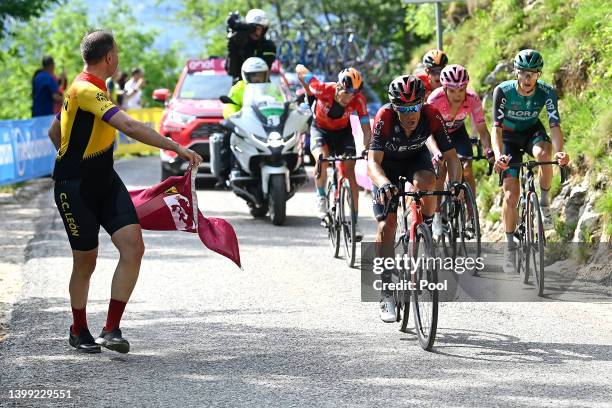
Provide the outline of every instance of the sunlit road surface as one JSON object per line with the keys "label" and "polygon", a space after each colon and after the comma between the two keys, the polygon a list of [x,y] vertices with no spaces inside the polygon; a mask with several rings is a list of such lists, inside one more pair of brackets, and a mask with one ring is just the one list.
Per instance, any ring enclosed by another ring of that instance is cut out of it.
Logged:
{"label": "sunlit road surface", "polygon": [[[183,407],[210,406],[314,406],[432,406],[609,407],[612,390],[612,306],[608,303],[547,302],[543,303],[450,303],[441,305],[438,337],[433,352],[422,351],[413,333],[401,333],[397,324],[383,324],[378,317],[378,304],[360,302],[360,272],[331,257],[325,232],[315,217],[312,183],[288,202],[286,226],[275,227],[266,219],[252,219],[245,203],[230,192],[199,189],[198,202],[205,216],[223,217],[233,224],[239,238],[244,271],[239,269],[228,260],[207,250],[193,233],[145,231],[146,252],[138,284],[122,321],[123,334],[131,341],[132,351],[125,356],[105,350],[99,355],[79,355],[67,344],[68,328],[71,321],[68,293],[71,259],[68,242],[49,191],[45,216],[38,221],[36,238],[28,244],[23,293],[14,308],[9,335],[0,346],[0,406],[172,406]],[[92,334],[97,335],[105,321],[111,278],[118,256],[108,237],[102,232],[99,261],[91,284],[88,317]],[[159,159],[154,157],[116,163],[116,167],[129,189],[158,183]],[[71,390],[72,400],[9,399],[9,391],[23,389]],[[370,202],[362,194],[359,208],[363,231],[371,238],[375,229]]]}

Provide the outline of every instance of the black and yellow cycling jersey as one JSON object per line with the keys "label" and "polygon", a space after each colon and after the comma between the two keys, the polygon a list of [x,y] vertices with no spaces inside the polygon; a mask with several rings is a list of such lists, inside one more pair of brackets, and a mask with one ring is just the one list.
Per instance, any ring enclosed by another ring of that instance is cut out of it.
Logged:
{"label": "black and yellow cycling jersey", "polygon": [[54,172],[54,180],[65,180],[81,178],[86,178],[90,176],[108,176],[112,175],[113,157],[113,146],[116,134],[116,130],[106,122],[120,110],[109,100],[104,80],[83,71],[76,79],[65,93],[63,106],[57,117],[61,122],[61,144],[57,155]]}

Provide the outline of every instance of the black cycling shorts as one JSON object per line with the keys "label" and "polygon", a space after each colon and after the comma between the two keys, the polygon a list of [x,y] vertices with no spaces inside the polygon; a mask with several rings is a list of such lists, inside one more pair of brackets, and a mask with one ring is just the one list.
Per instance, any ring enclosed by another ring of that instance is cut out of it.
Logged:
{"label": "black cycling shorts", "polygon": [[137,214],[130,196],[125,186],[114,170],[112,176],[106,179],[95,178],[64,180],[56,181],[54,191],[55,201],[65,227],[72,250],[88,251],[98,247],[98,236],[101,225],[111,236],[122,227],[133,224],[139,224]]}
{"label": "black cycling shorts", "polygon": [[[413,183],[415,173],[422,170],[429,171],[435,174],[432,162],[431,161],[432,157],[428,149],[423,147],[407,160],[403,161],[383,161],[382,166],[384,173],[391,183],[399,187],[399,177],[403,176],[411,183]],[[373,184],[372,194],[373,202],[373,211],[376,218],[384,214],[384,206],[377,202],[378,188]],[[396,213],[398,208],[399,200],[396,195],[389,205],[388,213]]]}
{"label": "black cycling shorts", "polygon": [[311,151],[316,148],[319,148],[323,146],[328,146],[330,156],[339,156],[345,154],[349,156],[354,156],[356,153],[355,141],[352,133],[352,129],[350,126],[346,128],[338,130],[325,130],[313,125],[310,131],[310,147]]}
{"label": "black cycling shorts", "polygon": [[451,139],[455,147],[458,156],[469,157],[474,157],[473,146],[466,128],[464,124],[456,130],[450,134]]}
{"label": "black cycling shorts", "polygon": [[[518,163],[522,162],[524,152],[533,157],[533,147],[538,143],[542,141],[550,143],[551,141],[542,123],[538,120],[535,125],[528,129],[521,131],[513,131],[505,129],[502,131],[503,147],[502,155],[512,155],[510,163]],[[518,168],[512,168],[505,171],[504,177],[508,176],[518,178],[519,170]]]}

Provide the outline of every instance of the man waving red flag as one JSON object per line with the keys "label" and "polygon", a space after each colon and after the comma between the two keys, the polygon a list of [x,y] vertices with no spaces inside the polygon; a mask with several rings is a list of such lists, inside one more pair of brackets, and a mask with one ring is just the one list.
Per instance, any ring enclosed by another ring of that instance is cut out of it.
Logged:
{"label": "man waving red flag", "polygon": [[194,185],[196,173],[189,170],[182,176],[171,177],[156,185],[144,190],[129,191],[135,207],[141,227],[148,230],[161,230],[165,231],[174,230],[194,233],[197,232],[204,245],[210,249],[228,258],[241,268],[238,243],[234,229],[228,222],[220,218],[205,218],[198,208]]}

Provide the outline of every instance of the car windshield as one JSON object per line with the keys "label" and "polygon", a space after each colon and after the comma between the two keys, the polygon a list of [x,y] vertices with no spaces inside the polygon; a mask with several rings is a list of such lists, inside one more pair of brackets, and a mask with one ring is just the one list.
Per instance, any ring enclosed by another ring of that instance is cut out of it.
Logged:
{"label": "car windshield", "polygon": [[209,100],[217,100],[220,96],[227,95],[232,85],[232,78],[228,75],[214,75],[195,72],[196,73],[187,74],[184,79],[178,97],[186,99]]}

